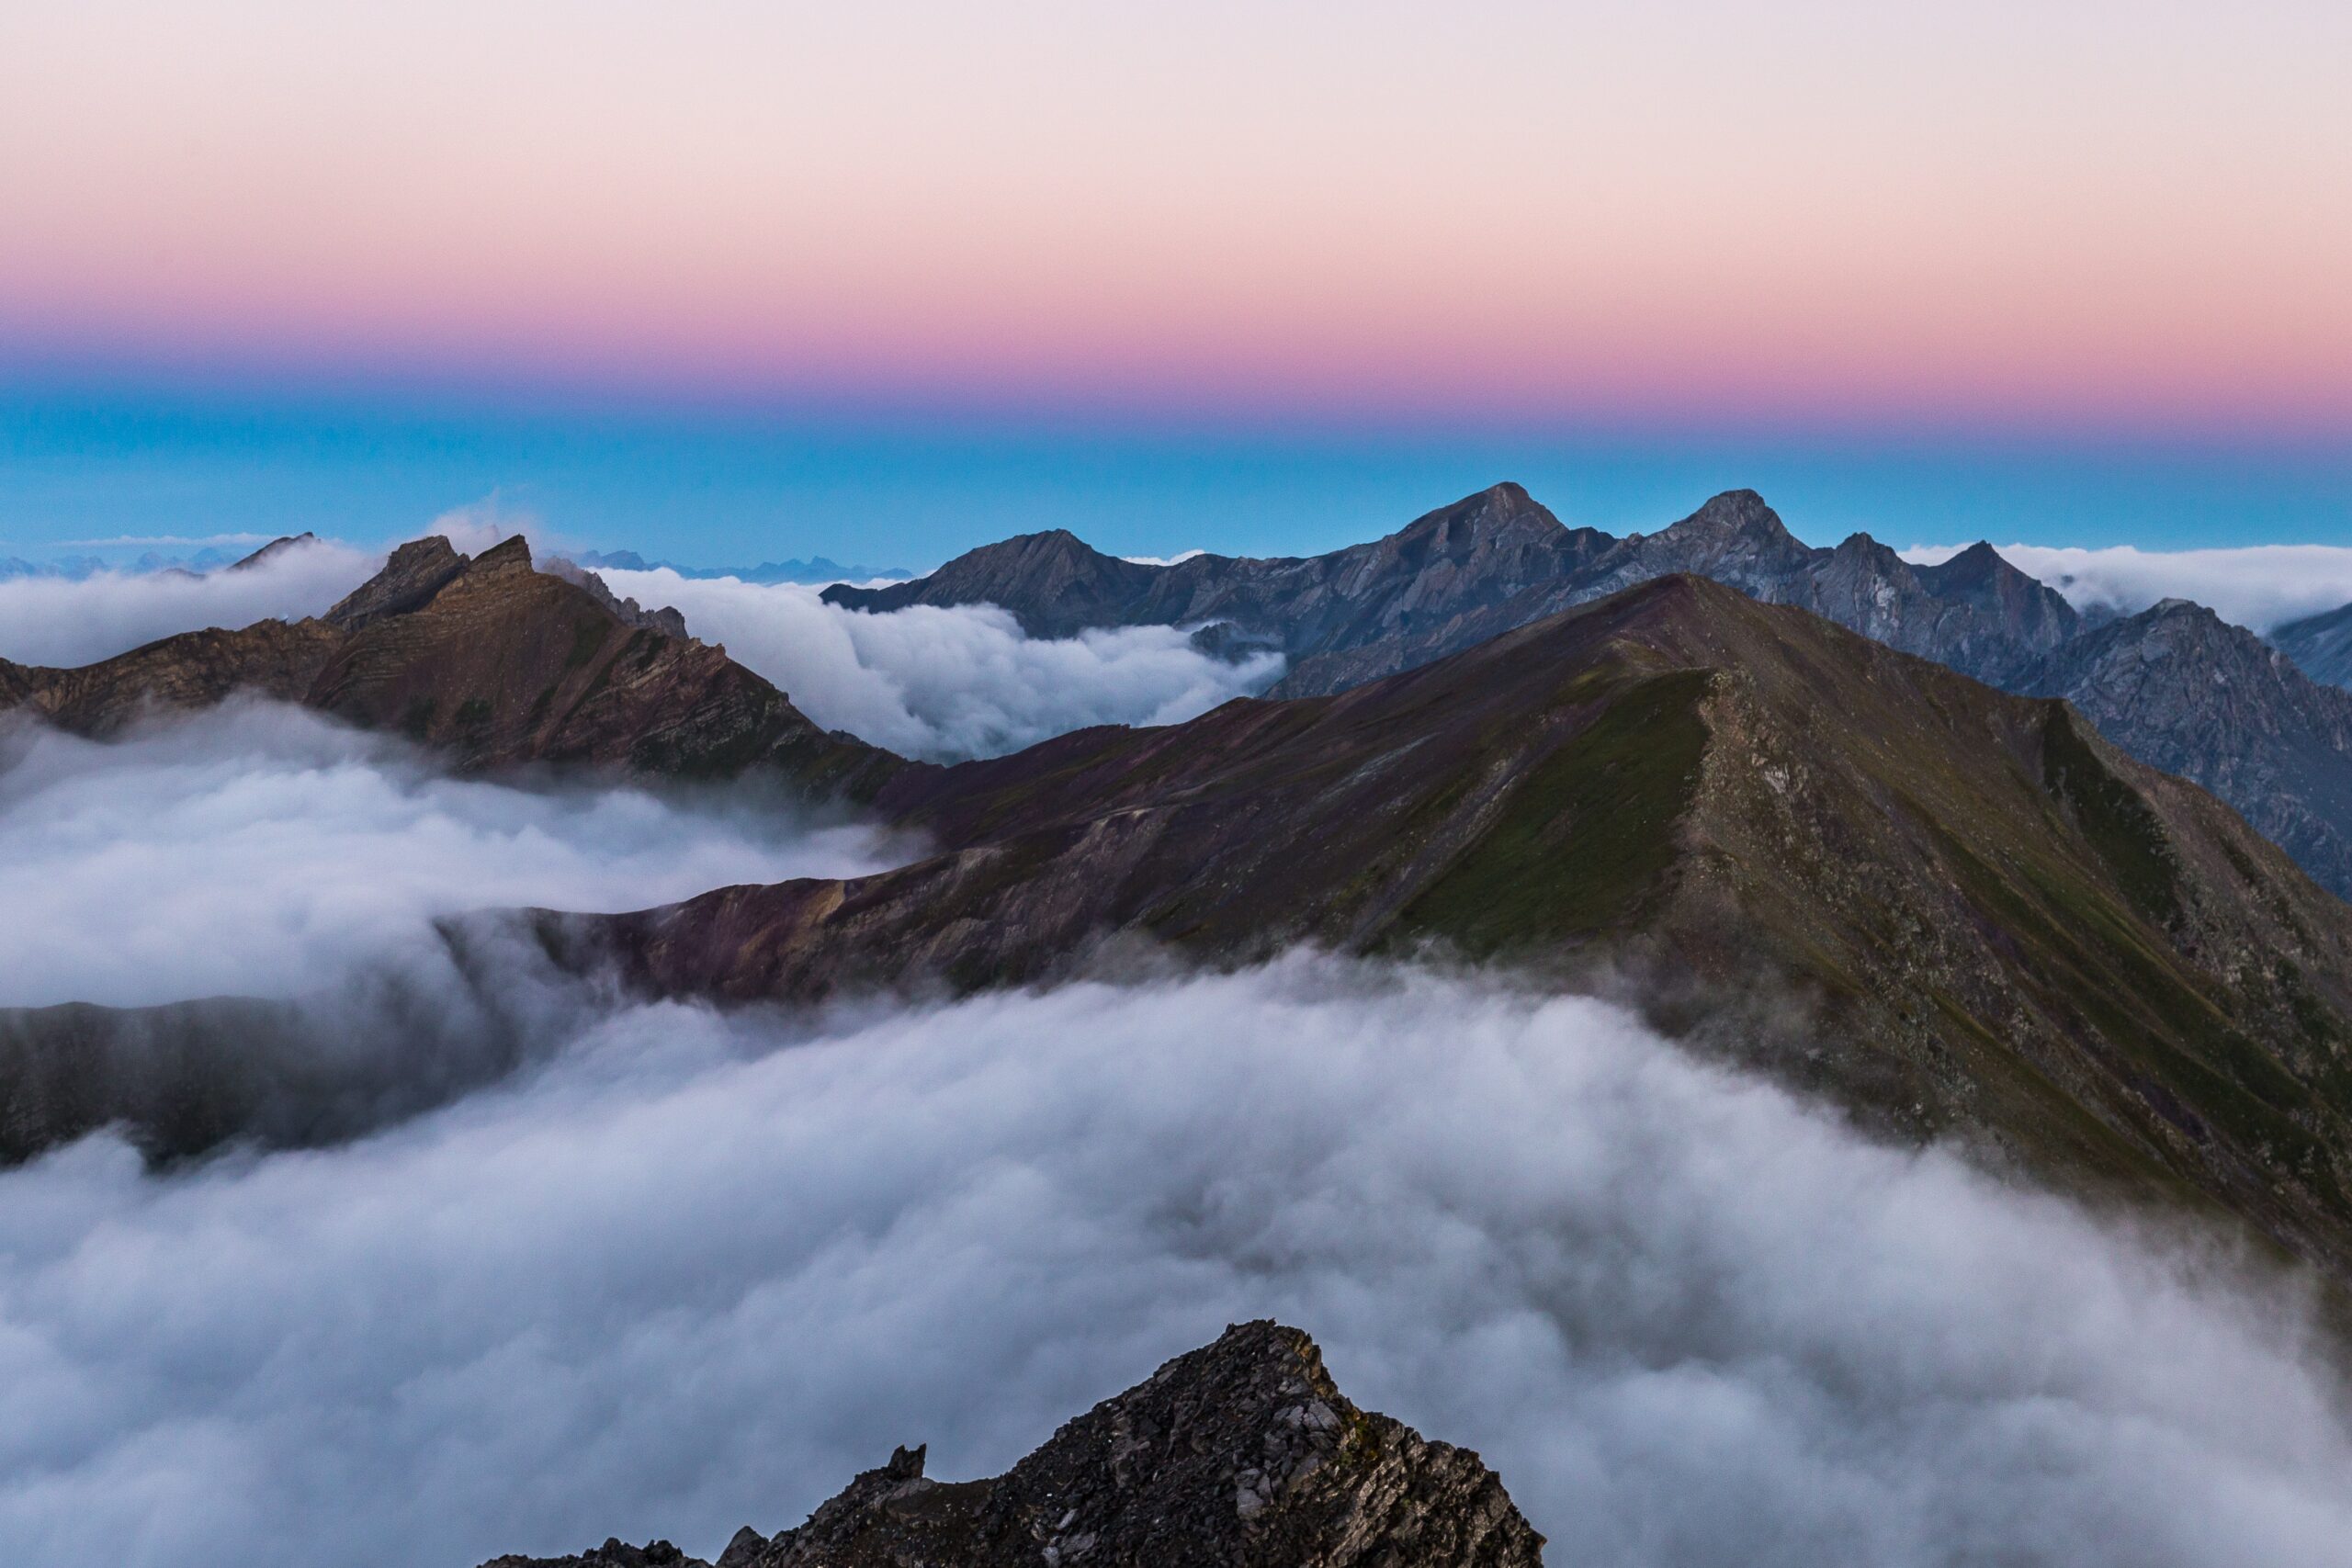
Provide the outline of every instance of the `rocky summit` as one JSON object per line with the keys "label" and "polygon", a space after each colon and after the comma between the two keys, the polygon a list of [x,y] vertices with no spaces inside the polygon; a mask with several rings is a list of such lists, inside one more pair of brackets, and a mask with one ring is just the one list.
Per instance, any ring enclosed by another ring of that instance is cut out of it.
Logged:
{"label": "rocky summit", "polygon": [[[883,1466],[862,1473],[799,1526],[767,1538],[747,1526],[727,1545],[715,1568],[1536,1568],[1544,1543],[1476,1453],[1426,1438],[1398,1421],[1357,1408],[1334,1385],[1311,1338],[1299,1331],[1265,1320],[1229,1327],[1215,1343],[1166,1362],[1150,1379],[1069,1422],[1002,1477],[947,1483],[925,1476],[924,1449],[899,1449]],[[714,1568],[662,1540],[635,1548],[615,1540],[580,1555],[548,1559],[501,1556],[483,1568]]]}
{"label": "rocky summit", "polygon": [[318,618],[183,633],[88,666],[60,670],[0,661],[0,709],[26,710],[74,733],[107,735],[151,709],[205,706],[247,692],[321,710],[365,728],[392,730],[427,746],[460,770],[481,771],[529,763],[585,764],[670,777],[770,773],[811,794],[860,795],[902,764],[892,755],[814,725],[769,682],[689,635],[675,610],[643,611],[576,566],[539,571],[520,536],[469,558],[437,536],[402,545],[374,577]]}

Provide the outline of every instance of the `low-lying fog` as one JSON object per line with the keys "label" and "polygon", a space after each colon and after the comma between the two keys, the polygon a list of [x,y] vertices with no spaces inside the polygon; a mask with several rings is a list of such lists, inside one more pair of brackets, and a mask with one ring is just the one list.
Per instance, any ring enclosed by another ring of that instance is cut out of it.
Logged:
{"label": "low-lying fog", "polygon": [[811,828],[772,800],[715,795],[665,798],[634,789],[529,789],[443,776],[412,748],[280,705],[243,702],[153,724],[105,744],[21,723],[0,724],[0,1006],[36,1006],[74,999],[129,1006],[225,993],[280,997],[315,989],[358,964],[391,961],[437,945],[433,919],[489,906],[618,910],[668,902],[729,884],[857,874],[909,859],[909,849],[865,827]]}
{"label": "low-lying fog", "polygon": [[200,576],[181,571],[102,572],[82,579],[28,577],[0,581],[0,658],[25,664],[70,667],[99,660],[174,634],[212,626],[241,627],[265,618],[296,619],[322,613],[382,566],[383,556],[318,541],[284,549],[248,569],[214,570]]}
{"label": "low-lying fog", "polygon": [[25,1562],[449,1563],[659,1533],[713,1554],[740,1523],[783,1527],[899,1442],[930,1441],[936,1475],[995,1472],[1073,1415],[1238,1318],[1271,1314],[1310,1329],[1352,1396],[1485,1454],[1565,1563],[2317,1563],[2352,1561],[2352,1458],[2339,1386],[2317,1369],[2294,1298],[2238,1287],[1937,1156],[1884,1152],[1770,1089],[1697,1065],[1602,1003],[1519,997],[1491,984],[1303,957],[1242,976],[837,1011],[820,1024],[655,1005],[609,1016],[538,1074],[335,1151],[226,1160],[160,1179],[104,1137],[0,1178],[0,1530]]}
{"label": "low-lying fog", "polygon": [[1095,629],[1064,639],[1028,638],[1010,613],[994,606],[913,607],[885,614],[852,612],[823,603],[816,587],[683,578],[666,570],[600,572],[616,593],[681,609],[690,629],[782,688],[814,720],[908,755],[944,761],[1009,752],[1080,727],[1100,724],[1157,725],[1179,722],[1273,684],[1285,669],[1280,653],[1260,653],[1232,663],[1194,649],[1186,632],[1167,626]]}

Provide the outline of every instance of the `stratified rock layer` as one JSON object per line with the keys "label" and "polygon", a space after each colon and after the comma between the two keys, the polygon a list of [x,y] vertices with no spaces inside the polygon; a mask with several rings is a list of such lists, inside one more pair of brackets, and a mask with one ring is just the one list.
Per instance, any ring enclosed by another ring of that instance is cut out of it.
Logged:
{"label": "stratified rock layer", "polygon": [[[946,1484],[923,1476],[923,1450],[900,1450],[816,1510],[805,1524],[768,1538],[747,1527],[725,1548],[717,1568],[1537,1568],[1544,1543],[1476,1453],[1426,1438],[1392,1418],[1358,1409],[1333,1384],[1311,1339],[1299,1331],[1263,1321],[1232,1326],[1214,1344],[1167,1362],[1153,1377],[1070,1422],[1001,1478]],[[637,1550],[611,1540],[592,1553],[558,1559],[497,1558],[488,1568],[689,1568],[667,1541]]]}

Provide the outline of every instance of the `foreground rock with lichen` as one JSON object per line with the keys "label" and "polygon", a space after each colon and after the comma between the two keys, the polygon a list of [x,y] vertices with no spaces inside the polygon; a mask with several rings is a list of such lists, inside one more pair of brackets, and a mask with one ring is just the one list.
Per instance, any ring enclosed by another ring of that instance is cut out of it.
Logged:
{"label": "foreground rock with lichen", "polygon": [[[1333,1384],[1309,1337],[1263,1320],[1230,1327],[1216,1343],[1167,1362],[1148,1381],[1071,1421],[1001,1478],[945,1484],[924,1477],[923,1449],[896,1450],[886,1466],[863,1473],[800,1526],[768,1538],[747,1527],[723,1551],[716,1568],[1537,1568],[1544,1542],[1475,1452],[1426,1439],[1393,1418],[1358,1409]],[[663,1540],[639,1549],[611,1540],[591,1552],[559,1559],[498,1558],[483,1568],[710,1568]]]}

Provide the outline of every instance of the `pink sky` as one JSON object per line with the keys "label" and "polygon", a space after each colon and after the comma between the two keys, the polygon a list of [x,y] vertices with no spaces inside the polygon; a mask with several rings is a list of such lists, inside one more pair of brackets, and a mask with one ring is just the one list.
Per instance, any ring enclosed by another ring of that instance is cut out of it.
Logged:
{"label": "pink sky", "polygon": [[0,22],[0,345],[45,359],[242,365],[735,392],[1116,402],[1151,408],[1641,417],[2352,434],[2352,7],[2338,4],[1581,5],[998,4],[346,6],[13,0]]}

